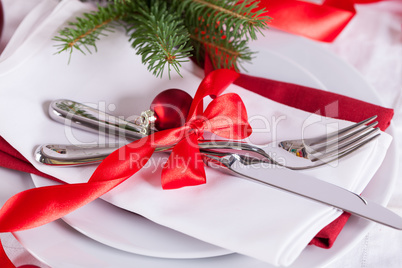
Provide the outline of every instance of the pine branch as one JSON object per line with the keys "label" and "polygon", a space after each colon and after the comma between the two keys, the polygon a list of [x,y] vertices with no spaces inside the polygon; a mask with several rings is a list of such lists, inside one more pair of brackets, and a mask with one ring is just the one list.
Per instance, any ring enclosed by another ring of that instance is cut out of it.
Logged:
{"label": "pine branch", "polygon": [[142,58],[142,62],[147,65],[148,70],[157,76],[162,76],[167,65],[169,76],[172,69],[180,74],[181,63],[193,53],[199,61],[202,61],[206,51],[211,58],[215,68],[233,68],[237,70],[242,61],[250,61],[252,53],[247,46],[248,41],[257,38],[257,33],[264,29],[269,18],[263,15],[266,11],[258,8],[258,2],[253,0],[102,0],[98,0],[98,11],[85,14],[60,32],[54,39],[59,42],[60,52],[78,50],[85,54],[85,50],[91,54],[91,49],[97,51],[96,43],[101,37],[113,31],[116,26],[123,26],[129,35],[132,46]]}
{"label": "pine branch", "polygon": [[151,3],[149,8],[145,2],[140,5],[139,12],[130,17],[126,22],[133,26],[129,30],[132,47],[137,50],[137,54],[142,55],[142,62],[148,65],[148,70],[158,77],[163,75],[166,64],[168,68],[169,78],[172,67],[180,75],[180,62],[188,61],[188,57],[190,57],[193,49],[189,44],[189,33],[183,24],[181,19],[175,12],[168,8],[165,0],[156,0]]}

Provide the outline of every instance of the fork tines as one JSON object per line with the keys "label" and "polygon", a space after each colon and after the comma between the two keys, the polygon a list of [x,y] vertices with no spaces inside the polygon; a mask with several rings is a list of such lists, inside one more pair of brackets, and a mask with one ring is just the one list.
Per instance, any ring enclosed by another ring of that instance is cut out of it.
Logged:
{"label": "fork tines", "polygon": [[313,139],[310,143],[306,142],[305,144],[307,150],[310,155],[310,160],[314,162],[319,160],[327,162],[339,159],[346,156],[374,140],[380,136],[379,128],[374,128],[378,123],[377,121],[371,122],[378,117],[374,116],[362,121],[319,138]]}

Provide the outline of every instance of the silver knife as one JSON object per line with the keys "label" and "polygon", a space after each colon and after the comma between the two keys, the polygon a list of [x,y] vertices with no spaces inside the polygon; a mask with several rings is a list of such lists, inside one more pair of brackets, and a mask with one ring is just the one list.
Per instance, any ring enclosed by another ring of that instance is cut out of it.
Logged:
{"label": "silver knife", "polygon": [[230,174],[280,189],[331,206],[372,221],[400,230],[402,230],[402,217],[388,209],[374,202],[372,202],[357,194],[336,185],[323,181],[302,173],[295,175],[294,171],[283,168],[274,168],[266,163],[255,161],[251,161],[243,156],[236,154],[228,154],[224,157],[207,154],[209,166],[222,168]]}

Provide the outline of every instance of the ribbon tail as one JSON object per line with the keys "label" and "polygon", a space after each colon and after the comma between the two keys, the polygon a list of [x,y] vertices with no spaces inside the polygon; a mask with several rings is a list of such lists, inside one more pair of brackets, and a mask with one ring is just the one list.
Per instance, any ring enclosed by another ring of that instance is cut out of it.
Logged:
{"label": "ribbon tail", "polygon": [[189,186],[193,186],[207,183],[206,182],[206,176],[202,156],[199,150],[197,135],[191,133],[178,143],[173,149],[171,154],[162,171],[162,185],[163,189],[174,189]]}
{"label": "ribbon tail", "polygon": [[352,0],[328,0],[321,4],[317,4],[303,1],[291,0],[261,0],[259,4],[260,7],[266,7],[266,9],[270,11],[266,14],[273,18],[268,25],[282,30],[304,36],[313,39],[325,42],[332,42],[352,19],[356,13],[354,9],[354,5]]}
{"label": "ribbon tail", "polygon": [[[130,177],[143,167],[154,151],[154,149],[148,141],[142,139],[122,147],[114,152],[103,161],[96,170],[87,183],[83,183],[60,185],[43,187],[27,190],[19,193],[11,197],[3,206],[0,211],[0,232],[8,232],[19,231],[37,227],[58,219],[84,205],[94,200],[115,187]],[[131,153],[135,153],[141,160],[145,159],[145,161],[137,161],[137,165],[132,165]]]}

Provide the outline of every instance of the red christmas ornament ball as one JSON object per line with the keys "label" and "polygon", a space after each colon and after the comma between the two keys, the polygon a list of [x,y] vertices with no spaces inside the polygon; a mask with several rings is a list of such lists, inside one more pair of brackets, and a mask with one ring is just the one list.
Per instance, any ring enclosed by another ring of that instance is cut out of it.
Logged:
{"label": "red christmas ornament ball", "polygon": [[155,124],[155,128],[158,130],[163,130],[167,129],[180,127],[184,124],[188,114],[193,98],[186,92],[182,90],[173,88],[163,91],[156,96],[152,102],[150,108],[155,114],[156,119]]}

